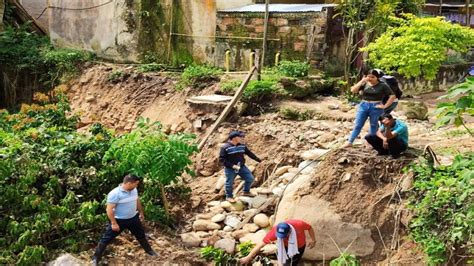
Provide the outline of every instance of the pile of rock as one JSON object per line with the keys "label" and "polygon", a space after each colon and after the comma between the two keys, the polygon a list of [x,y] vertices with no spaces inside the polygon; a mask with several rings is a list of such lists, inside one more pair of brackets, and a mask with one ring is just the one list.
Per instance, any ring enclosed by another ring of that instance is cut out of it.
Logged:
{"label": "pile of rock", "polygon": [[[314,171],[317,164],[317,160],[329,150],[317,149],[305,151],[301,154],[302,162],[296,167],[288,165],[277,168],[269,178],[265,181],[261,187],[254,188],[250,191],[256,195],[255,197],[238,197],[236,203],[231,203],[227,201],[214,201],[208,202],[203,213],[198,214],[190,227],[188,232],[181,234],[181,238],[185,246],[192,247],[202,247],[211,245],[217,248],[220,248],[231,254],[235,252],[237,244],[250,241],[256,244],[260,243],[271,226],[274,219],[273,212],[277,200],[283,193],[287,184],[292,181],[309,175]],[[224,176],[218,176],[216,182],[216,189],[219,190],[223,187],[225,180]],[[275,253],[276,249],[275,245],[268,245],[263,252],[266,254],[271,254]]]}

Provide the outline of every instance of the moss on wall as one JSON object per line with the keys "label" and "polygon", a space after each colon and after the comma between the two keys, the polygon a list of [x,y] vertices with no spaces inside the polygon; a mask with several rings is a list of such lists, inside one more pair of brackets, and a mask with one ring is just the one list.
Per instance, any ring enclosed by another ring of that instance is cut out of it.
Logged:
{"label": "moss on wall", "polygon": [[[193,57],[191,53],[192,45],[192,41],[189,37],[175,36],[172,39],[172,56],[171,61],[174,66],[179,66],[183,64],[187,65],[193,63]],[[173,14],[173,32],[183,33],[187,33],[188,31],[185,19],[186,17],[182,3],[178,0],[170,0],[174,1]]]}

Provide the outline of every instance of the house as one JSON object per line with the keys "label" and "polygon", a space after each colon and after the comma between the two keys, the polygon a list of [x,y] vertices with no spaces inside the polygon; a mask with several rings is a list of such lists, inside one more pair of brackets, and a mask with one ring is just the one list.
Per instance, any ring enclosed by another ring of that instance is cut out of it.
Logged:
{"label": "house", "polygon": [[[247,70],[251,53],[261,49],[263,41],[264,7],[261,0],[146,0],[139,1],[127,0],[117,0],[113,1],[101,0],[80,1],[74,0],[49,0],[50,7],[48,13],[50,37],[56,46],[91,50],[101,57],[117,61],[134,62],[151,59],[161,62],[181,64],[193,61],[220,66],[224,65],[226,52],[231,51],[231,68],[235,70]],[[335,4],[325,4],[320,0],[272,0],[268,26],[268,51],[265,63],[272,66],[278,53],[282,59],[306,59],[316,66],[320,66],[327,54],[328,40],[332,37],[327,33]]]}
{"label": "house", "polygon": [[445,16],[446,20],[466,26],[474,27],[474,6],[471,2],[469,6],[467,3],[472,1],[458,0],[427,0],[424,5],[423,14],[431,16]]}

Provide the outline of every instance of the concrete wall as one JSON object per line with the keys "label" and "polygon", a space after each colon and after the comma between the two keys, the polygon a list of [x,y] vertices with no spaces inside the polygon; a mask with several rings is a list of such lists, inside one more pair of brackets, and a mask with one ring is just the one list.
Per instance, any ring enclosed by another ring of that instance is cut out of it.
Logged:
{"label": "concrete wall", "polygon": [[[312,65],[319,67],[323,62],[326,52],[327,10],[315,13],[311,12],[305,13],[273,13],[269,19],[268,34],[268,52],[264,62],[268,66],[274,65],[275,58],[275,54],[280,52],[282,60],[309,60]],[[226,49],[231,51],[231,68],[237,70],[245,70],[249,69],[249,61],[250,53],[262,47],[262,40],[264,28],[264,23],[263,14],[259,13],[218,13],[217,18],[217,22],[216,35],[230,38],[217,38],[216,43],[216,50],[213,64],[223,67]],[[234,39],[231,37],[249,37],[257,39]]]}
{"label": "concrete wall", "polygon": [[61,8],[86,8],[103,4],[104,0],[91,0],[87,1],[67,0],[50,0],[50,5],[60,7],[49,9],[49,27],[51,40],[55,46],[72,48],[85,49],[95,52],[98,56],[119,61],[136,61],[138,55],[137,48],[137,33],[135,28],[131,27],[134,23],[128,20],[130,14],[135,18],[136,3],[132,0],[116,0],[109,4],[96,8],[84,10],[67,10]]}
{"label": "concrete wall", "polygon": [[399,81],[404,96],[409,96],[418,95],[431,92],[438,91],[442,91],[446,90],[459,82],[457,81],[466,74],[469,67],[474,64],[474,62],[465,64],[451,65],[441,66],[441,67],[435,79],[430,81],[422,78],[414,78],[408,79],[398,76],[396,77]]}
{"label": "concrete wall", "polygon": [[19,2],[33,18],[37,19],[40,15],[42,16],[36,21],[44,27],[42,28],[48,29],[48,14],[47,9],[42,15],[41,14],[44,10],[48,5],[47,0],[19,0]]}

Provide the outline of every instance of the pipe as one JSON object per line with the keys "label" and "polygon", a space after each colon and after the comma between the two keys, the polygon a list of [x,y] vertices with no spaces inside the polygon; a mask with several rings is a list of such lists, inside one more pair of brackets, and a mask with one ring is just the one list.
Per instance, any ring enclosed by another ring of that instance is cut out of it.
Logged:
{"label": "pipe", "polygon": [[279,63],[281,54],[279,53],[281,52],[277,52],[275,55],[275,65],[276,67]]}
{"label": "pipe", "polygon": [[230,52],[231,54],[230,50],[227,50],[225,53],[225,64],[226,72],[229,73],[230,71]]}
{"label": "pipe", "polygon": [[250,54],[249,61],[249,68],[252,69],[255,65],[255,52],[252,51]]}

